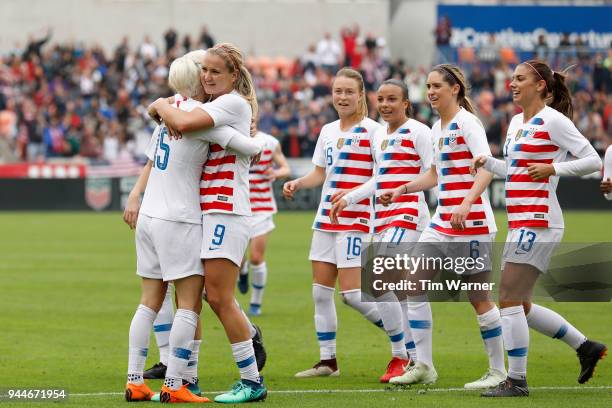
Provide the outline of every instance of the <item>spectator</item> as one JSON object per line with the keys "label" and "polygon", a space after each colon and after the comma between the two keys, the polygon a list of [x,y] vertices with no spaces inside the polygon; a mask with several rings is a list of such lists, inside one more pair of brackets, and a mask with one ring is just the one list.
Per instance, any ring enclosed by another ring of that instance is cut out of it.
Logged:
{"label": "spectator", "polygon": [[209,34],[207,26],[203,26],[201,31],[200,38],[200,45],[202,49],[205,49],[212,48],[215,44],[214,38]]}
{"label": "spectator", "polygon": [[323,39],[318,42],[316,49],[317,61],[328,73],[333,74],[338,71],[341,58],[341,51],[337,42],[333,40],[330,33],[326,32]]}
{"label": "spectator", "polygon": [[176,46],[178,33],[173,28],[169,28],[164,34],[165,46],[166,54],[167,54]]}
{"label": "spectator", "polygon": [[140,47],[140,56],[146,60],[150,61],[156,59],[158,54],[156,47],[151,40],[150,36],[146,35],[144,38],[143,42]]}

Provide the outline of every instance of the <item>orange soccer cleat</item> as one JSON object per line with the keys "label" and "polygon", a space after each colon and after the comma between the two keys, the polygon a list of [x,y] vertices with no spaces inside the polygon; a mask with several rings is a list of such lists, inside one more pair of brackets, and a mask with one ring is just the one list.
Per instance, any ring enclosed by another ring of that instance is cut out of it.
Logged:
{"label": "orange soccer cleat", "polygon": [[164,385],[161,390],[160,395],[160,402],[165,403],[203,403],[212,402],[211,400],[205,397],[201,397],[194,394],[187,388],[189,384],[184,384],[177,390],[173,390],[168,387]]}
{"label": "orange soccer cleat", "polygon": [[139,401],[149,401],[154,394],[154,392],[144,383],[140,384],[136,384],[128,382],[126,385],[125,393],[125,397],[126,401],[130,402]]}
{"label": "orange soccer cleat", "polygon": [[405,371],[405,367],[409,366],[410,360],[405,360],[397,357],[393,357],[389,363],[386,371],[384,375],[380,377],[380,383],[388,383],[390,379],[394,377],[403,375]]}

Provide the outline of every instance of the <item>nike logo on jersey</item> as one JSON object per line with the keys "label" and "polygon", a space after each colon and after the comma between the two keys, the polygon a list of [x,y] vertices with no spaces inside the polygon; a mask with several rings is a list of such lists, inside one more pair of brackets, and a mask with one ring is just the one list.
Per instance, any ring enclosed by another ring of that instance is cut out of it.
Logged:
{"label": "nike logo on jersey", "polygon": [[216,248],[209,247],[209,250],[212,251],[216,250],[221,249],[220,247],[216,247]]}

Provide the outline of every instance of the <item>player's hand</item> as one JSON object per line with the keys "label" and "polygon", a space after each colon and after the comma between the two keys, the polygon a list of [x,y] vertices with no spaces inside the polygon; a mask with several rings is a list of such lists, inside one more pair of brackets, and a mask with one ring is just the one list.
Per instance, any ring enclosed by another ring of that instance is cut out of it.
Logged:
{"label": "player's hand", "polygon": [[261,154],[262,154],[261,152],[256,154],[251,157],[251,166],[257,164],[258,164],[261,159]]}
{"label": "player's hand", "polygon": [[477,171],[479,168],[484,166],[487,160],[487,156],[485,155],[480,155],[472,160],[470,167],[470,175],[475,176]]}
{"label": "player's hand", "polygon": [[148,116],[156,122],[157,124],[161,124],[162,120],[160,115],[158,114],[157,110],[154,105],[154,103],[153,103],[148,106],[147,111]]}
{"label": "player's hand", "polygon": [[606,178],[608,179],[602,181],[600,185],[600,191],[605,194],[608,194],[612,192],[612,182],[610,178]]}
{"label": "player's hand", "polygon": [[387,190],[382,193],[378,198],[380,202],[383,206],[387,206],[393,202],[402,195],[405,190],[403,185],[393,189]]}
{"label": "player's hand", "polygon": [[276,180],[276,170],[272,168],[269,168],[265,170],[264,174],[268,181],[273,182]]}
{"label": "player's hand", "polygon": [[172,127],[167,124],[165,124],[166,127],[168,131],[168,134],[171,141],[173,139],[178,140],[182,138],[182,134],[178,131]]}
{"label": "player's hand", "polygon": [[336,204],[336,203],[344,197],[350,190],[346,189],[341,189],[332,195],[330,200],[332,205]]}
{"label": "player's hand", "polygon": [[547,178],[551,176],[555,175],[555,170],[553,164],[539,163],[528,163],[527,171],[530,177],[535,180],[539,180]]}
{"label": "player's hand", "polygon": [[283,194],[285,198],[285,199],[292,200],[294,196],[295,192],[297,192],[300,188],[298,179],[290,181],[289,181],[284,184],[283,189]]}
{"label": "player's hand", "polygon": [[341,198],[336,201],[331,208],[329,216],[332,224],[339,224],[338,217],[339,214],[346,208],[348,204],[346,200],[346,199]]}
{"label": "player's hand", "polygon": [[130,194],[127,201],[123,216],[123,220],[132,230],[136,228],[137,221],[140,207],[140,200],[138,196]]}
{"label": "player's hand", "polygon": [[450,223],[452,228],[456,230],[465,230],[465,222],[467,218],[471,208],[471,204],[464,202],[463,203],[455,207],[451,216]]}

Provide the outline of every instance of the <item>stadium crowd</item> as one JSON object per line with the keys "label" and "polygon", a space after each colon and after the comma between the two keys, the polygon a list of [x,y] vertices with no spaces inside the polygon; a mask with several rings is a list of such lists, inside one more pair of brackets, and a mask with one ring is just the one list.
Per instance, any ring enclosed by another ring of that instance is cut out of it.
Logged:
{"label": "stadium crowd", "polygon": [[[51,30],[42,38],[30,38],[25,48],[0,57],[0,163],[23,161],[40,161],[53,158],[84,158],[94,162],[133,157],[141,161],[153,126],[146,114],[146,105],[159,96],[171,93],[166,84],[169,64],[174,58],[193,48],[208,48],[214,44],[214,39],[204,27],[196,41],[186,34],[181,40],[173,28],[164,33],[164,49],[160,50],[147,35],[137,47],[132,47],[126,37],[110,54],[98,46],[53,43]],[[317,43],[310,46],[299,59],[248,58],[261,106],[259,124],[260,129],[277,137],[287,157],[311,157],[322,125],[337,118],[331,103],[330,85],[333,73],[342,65],[350,66],[362,72],[368,94],[371,118],[377,118],[374,101],[375,90],[383,80],[394,77],[407,82],[416,120],[432,124],[436,118],[426,99],[426,67],[410,67],[401,60],[392,60],[384,38],[361,33],[358,26],[341,28],[339,42],[329,32]],[[541,38],[533,56],[547,59],[557,70],[575,64],[568,72],[568,83],[575,99],[574,122],[601,155],[612,138],[612,46],[605,52],[584,51],[579,44],[565,44],[562,55],[546,46],[546,38]],[[457,52],[458,62],[469,75],[474,99],[494,154],[499,154],[501,142],[509,121],[516,112],[508,89],[514,65],[495,47],[468,53]]]}

